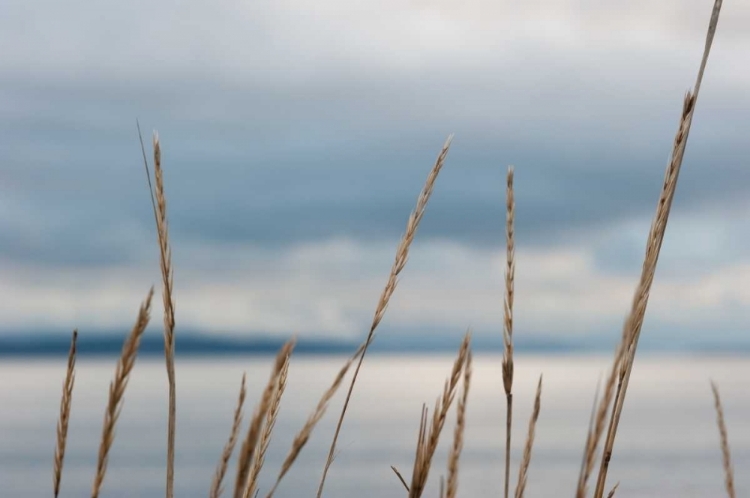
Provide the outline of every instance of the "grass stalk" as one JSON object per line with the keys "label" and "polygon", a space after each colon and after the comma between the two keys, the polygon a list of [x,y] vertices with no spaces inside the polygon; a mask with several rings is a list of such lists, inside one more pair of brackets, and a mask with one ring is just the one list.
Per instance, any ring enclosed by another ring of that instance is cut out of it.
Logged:
{"label": "grass stalk", "polygon": [[291,339],[282,347],[276,357],[272,371],[267,384],[262,394],[260,402],[255,411],[239,454],[234,494],[234,498],[242,498],[249,484],[250,473],[258,448],[258,444],[267,414],[272,405],[275,392],[282,372],[294,348],[295,340]]}
{"label": "grass stalk", "polygon": [[321,498],[328,472],[333,462],[336,451],[336,446],[343,423],[357,378],[368,348],[373,338],[375,332],[385,313],[388,304],[397,286],[399,275],[404,268],[408,259],[409,249],[417,230],[419,224],[424,215],[427,204],[433,191],[436,179],[443,166],[452,138],[452,134],[446,141],[433,167],[419,196],[415,210],[411,214],[408,220],[405,233],[397,249],[395,259],[387,282],[378,302],[368,334],[360,355],[346,396],[329,451],[317,493],[317,498]]}
{"label": "grass stalk", "polygon": [[515,498],[523,498],[525,491],[531,459],[532,451],[535,435],[535,430],[541,408],[542,376],[540,375],[536,392],[533,411],[529,422],[529,426],[521,464],[519,470],[519,474],[515,496]]}
{"label": "grass stalk", "polygon": [[168,380],[169,400],[168,412],[167,465],[166,498],[174,498],[174,469],[175,447],[176,417],[175,352],[175,340],[174,336],[175,324],[175,309],[173,295],[173,275],[171,261],[171,249],[169,243],[168,226],[166,206],[166,198],[164,190],[163,171],[161,165],[161,154],[159,136],[155,133],[153,138],[154,160],[154,173],[156,189],[157,211],[157,226],[160,254],[160,263],[163,283],[164,327],[165,360]]}
{"label": "grass stalk", "polygon": [[506,432],[504,494],[505,498],[509,497],[510,464],[513,400],[512,388],[514,372],[513,350],[513,313],[515,269],[515,249],[514,228],[515,206],[513,182],[514,178],[514,168],[510,166],[507,172],[506,203],[506,258],[505,279],[504,328],[503,334],[504,348],[502,363],[502,370],[503,384],[506,397]]}
{"label": "grass stalk", "polygon": [[243,373],[238,401],[234,413],[233,422],[229,438],[223,449],[220,460],[216,469],[209,494],[209,498],[219,498],[223,492],[222,483],[226,473],[227,467],[237,441],[243,416],[242,412],[244,403],[246,396],[246,374]]}
{"label": "grass stalk", "polygon": [[734,476],[731,456],[728,439],[728,435],[724,417],[724,413],[719,393],[718,386],[712,381],[711,386],[714,398],[715,408],[717,415],[717,425],[719,429],[723,465],[725,477],[725,485],[727,492],[728,498],[735,498]]}
{"label": "grass stalk", "polygon": [[75,367],[77,351],[77,329],[73,333],[68,358],[66,376],[63,385],[59,418],[56,433],[56,444],[54,456],[53,483],[54,496],[57,498],[59,493],[63,468],[68,429],[72,403],[72,396],[75,380]]}
{"label": "grass stalk", "polygon": [[337,391],[351,366],[364,349],[366,343],[363,343],[358,349],[347,361],[339,371],[331,385],[323,394],[315,409],[309,416],[301,430],[296,434],[291,447],[281,467],[280,471],[274,484],[266,498],[272,498],[279,485],[296,460],[302,450],[308,442],[313,430],[324,415],[331,400]]}
{"label": "grass stalk", "polygon": [[110,385],[108,402],[105,413],[100,446],[98,456],[96,473],[92,487],[92,498],[98,498],[106,473],[109,452],[114,441],[115,433],[115,426],[121,412],[124,400],[124,395],[128,382],[130,374],[135,364],[141,338],[148,324],[150,317],[150,309],[153,292],[151,287],[146,299],[139,309],[137,320],[130,334],[126,339],[123,346],[121,356],[116,366],[114,378]]}
{"label": "grass stalk", "polygon": [[169,240],[166,199],[161,161],[160,141],[157,132],[153,136],[153,158],[155,189],[153,188],[141,132],[138,124],[138,130],[156,226],[160,257],[160,267],[163,285],[162,293],[164,312],[163,318],[164,328],[165,359],[168,382],[168,412],[166,498],[174,498],[174,469],[175,447],[176,417],[176,393],[174,356],[175,358],[175,341],[174,337],[175,323],[175,307],[173,295],[173,273],[171,259],[171,251]]}
{"label": "grass stalk", "polygon": [[646,251],[640,281],[635,293],[630,313],[625,323],[622,340],[617,352],[613,371],[619,371],[618,385],[611,415],[594,496],[598,498],[602,498],[604,492],[609,465],[629,383],[641,330],[660,252],[682,163],[703,76],[718,22],[722,0],[715,0],[710,20],[703,54],[694,89],[685,96],[680,122],[674,141],[671,157],[666,170],[664,182],[648,238]]}
{"label": "grass stalk", "polygon": [[448,412],[457,392],[457,388],[470,355],[470,343],[471,335],[468,331],[463,340],[452,369],[450,376],[445,383],[442,395],[438,398],[428,427],[428,411],[425,405],[423,408],[417,447],[411,482],[409,489],[409,498],[421,498],[428,478],[431,465]]}
{"label": "grass stalk", "polygon": [[289,362],[290,358],[288,355],[275,384],[274,389],[273,399],[266,416],[263,433],[260,440],[259,449],[253,463],[249,481],[243,498],[249,498],[254,496],[257,485],[257,481],[265,459],[265,455],[267,451],[280,408],[281,399],[285,390],[288,374]]}
{"label": "grass stalk", "polygon": [[[597,383],[596,391],[591,411],[586,441],[584,447],[584,451],[580,469],[576,493],[576,498],[585,498],[587,491],[587,484],[593,465],[600,437],[596,436],[595,427],[595,421],[598,421],[597,412],[599,396],[601,384],[601,377]],[[601,417],[601,427],[607,414]],[[601,428],[598,433],[601,434]]]}
{"label": "grass stalk", "polygon": [[410,491],[409,486],[402,475],[395,466],[391,466],[391,468],[404,487],[407,493],[411,492]]}
{"label": "grass stalk", "polygon": [[454,438],[448,462],[448,470],[447,485],[444,495],[442,491],[440,495],[449,498],[455,498],[458,487],[458,479],[459,461],[463,446],[465,428],[466,424],[466,411],[472,371],[471,367],[472,359],[471,353],[469,352],[464,366],[463,385],[462,394],[457,403],[457,413],[456,426],[454,430]]}

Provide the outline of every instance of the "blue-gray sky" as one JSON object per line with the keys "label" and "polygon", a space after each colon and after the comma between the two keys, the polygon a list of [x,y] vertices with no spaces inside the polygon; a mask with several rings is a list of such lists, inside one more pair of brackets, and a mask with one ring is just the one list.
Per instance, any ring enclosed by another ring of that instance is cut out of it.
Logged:
{"label": "blue-gray sky", "polygon": [[[517,226],[517,333],[617,336],[637,282],[647,233],[685,94],[694,82],[712,2],[707,0],[613,1],[384,0],[157,2],[6,0],[0,9],[0,202],[0,328],[3,333],[35,329],[108,329],[128,326],[150,284],[159,282],[154,228],[134,121],[161,136],[174,259],[178,326],[213,333],[361,336],[366,330],[410,210],[447,134],[456,136],[385,323],[390,333],[458,334],[470,324],[478,334],[500,334],[502,316],[505,172],[508,164],[516,166]],[[706,338],[724,344],[750,336],[750,37],[750,3],[726,2],[702,89],[644,333],[667,340]]]}

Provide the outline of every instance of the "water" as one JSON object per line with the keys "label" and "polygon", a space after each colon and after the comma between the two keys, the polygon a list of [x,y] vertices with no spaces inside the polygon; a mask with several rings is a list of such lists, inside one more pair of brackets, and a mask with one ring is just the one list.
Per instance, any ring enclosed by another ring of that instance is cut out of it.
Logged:
{"label": "water", "polygon": [[[750,358],[694,358],[644,355],[637,360],[610,470],[610,483],[621,482],[617,497],[723,497],[723,474],[709,378],[718,382],[724,401],[739,496],[750,494],[750,477],[743,470],[750,469]],[[370,356],[365,361],[340,438],[339,451],[325,486],[326,498],[404,496],[404,490],[390,469],[391,464],[410,475],[422,402],[432,406],[450,369],[451,356]],[[607,356],[516,356],[515,415],[512,476],[515,481],[538,374],[545,373],[542,403],[526,496],[530,497],[573,496],[595,385],[610,362]],[[248,374],[248,399],[253,406],[270,372],[270,357],[184,359],[177,362],[177,398],[176,497],[206,497],[215,466],[227,436],[243,370]],[[52,495],[52,458],[65,358],[0,361],[0,497],[43,497]],[[108,497],[164,497],[167,410],[166,377],[163,360],[152,358],[138,361],[127,391],[102,495]],[[468,497],[496,497],[501,490],[505,407],[498,356],[475,356],[458,495]],[[108,386],[116,359],[79,359],[61,497],[78,497],[90,494]],[[288,385],[260,484],[263,497],[294,437],[343,362],[341,357],[298,357],[292,361]],[[275,496],[281,497],[309,497],[315,494],[342,399],[341,392]],[[425,496],[437,496],[438,477],[445,472],[447,449],[452,440],[453,418],[447,423]],[[234,469],[232,465],[227,485],[231,485]]]}

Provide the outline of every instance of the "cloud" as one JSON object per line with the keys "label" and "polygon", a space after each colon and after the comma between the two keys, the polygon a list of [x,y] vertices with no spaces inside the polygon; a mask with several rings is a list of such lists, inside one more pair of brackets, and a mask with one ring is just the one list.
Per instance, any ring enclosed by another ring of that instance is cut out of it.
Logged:
{"label": "cloud", "polygon": [[[368,327],[391,264],[395,244],[365,244],[345,239],[296,246],[280,252],[252,246],[175,247],[175,293],[180,329],[245,336],[254,333],[311,336],[362,337]],[[416,243],[382,327],[393,338],[416,333],[439,337],[458,333],[470,326],[483,337],[497,335],[502,327],[504,254],[501,249],[474,248],[452,242]],[[519,248],[517,259],[516,330],[527,338],[556,336],[564,340],[589,337],[595,340],[617,337],[639,277],[640,265],[632,265],[628,272],[607,272],[597,268],[594,254],[581,244],[547,250]],[[4,319],[4,331],[72,329],[109,330],[129,324],[150,283],[159,279],[155,260],[149,265],[62,270],[0,265],[0,311]],[[750,295],[742,285],[750,275],[750,263],[747,259],[723,265],[712,273],[699,272],[657,276],[645,329],[650,339],[670,339],[683,333],[688,337],[722,328],[731,336],[750,324],[743,310],[750,306]],[[161,314],[160,299],[154,306],[154,320]]]}
{"label": "cloud", "polygon": [[[188,2],[178,8],[152,3],[12,1],[0,5],[0,44],[16,48],[0,52],[0,258],[3,275],[3,328],[85,321],[98,328],[127,322],[154,274],[153,223],[135,129],[135,119],[162,136],[169,212],[184,323],[213,330],[355,334],[367,319],[386,274],[391,252],[446,134],[457,135],[419,233],[414,276],[404,280],[404,309],[394,302],[393,323],[408,328],[433,327],[437,311],[445,315],[439,326],[497,328],[502,276],[496,261],[503,242],[504,171],[508,163],[516,166],[519,267],[544,268],[548,275],[519,274],[519,322],[534,331],[591,332],[619,325],[630,297],[685,92],[694,80],[710,8],[699,0],[619,3],[468,1],[333,1],[314,5],[300,0]],[[702,305],[699,286],[738,293],[730,273],[744,271],[750,147],[750,67],[738,63],[750,49],[750,6],[731,2],[725,5],[696,113],[659,274],[671,292],[696,305],[689,311],[654,296],[654,323],[664,331],[673,326],[671,312],[705,321],[714,312],[736,317],[735,298],[713,289]]]}

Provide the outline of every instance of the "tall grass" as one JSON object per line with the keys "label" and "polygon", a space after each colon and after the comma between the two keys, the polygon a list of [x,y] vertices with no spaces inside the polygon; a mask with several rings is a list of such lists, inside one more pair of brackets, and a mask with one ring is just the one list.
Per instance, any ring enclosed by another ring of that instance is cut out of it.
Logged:
{"label": "tall grass", "polygon": [[[642,271],[609,374],[599,398],[599,386],[592,411],[575,496],[586,497],[600,442],[604,439],[599,471],[593,496],[601,498],[607,486],[606,480],[643,322],[702,80],[723,1],[716,0],[710,20],[706,42],[695,86],[685,97],[678,127],[654,219],[649,232]],[[271,498],[291,469],[351,368],[356,365],[340,412],[316,495],[321,497],[356,382],[366,354],[398,284],[398,277],[405,268],[410,247],[448,153],[451,141],[449,136],[430,172],[409,218],[385,286],[377,303],[366,339],[341,368],[297,434],[266,496]],[[459,463],[468,416],[467,405],[472,373],[470,335],[467,331],[445,385],[431,413],[423,406],[411,474],[408,480],[393,466],[409,498],[423,497],[441,435],[454,400],[458,396],[455,427],[448,457],[447,483],[441,475],[440,497],[455,498],[458,494]],[[163,291],[165,357],[169,390],[167,473],[166,496],[172,498],[174,492],[175,424],[175,308],[173,294],[173,279],[159,136],[153,135],[154,188],[142,139],[141,143],[156,226]],[[253,498],[259,494],[258,483],[284,393],[289,365],[295,342],[293,338],[280,349],[273,364],[269,378],[247,428],[239,450],[233,493],[234,498]],[[504,497],[509,497],[514,368],[513,319],[515,268],[515,196],[513,184],[514,172],[511,166],[508,170],[506,185],[506,248],[502,374],[503,389],[506,397],[504,484]],[[109,391],[95,476],[91,496],[98,497],[107,471],[108,455],[114,441],[116,423],[121,412],[130,373],[134,367],[140,341],[149,321],[153,288],[139,310],[135,325],[125,341]],[[53,492],[59,496],[75,376],[76,336],[74,331],[62,395],[53,468]],[[243,375],[229,436],[221,454],[208,493],[211,498],[221,497],[229,462],[242,433],[243,408],[246,396],[246,379]],[[541,411],[542,379],[540,375],[519,469],[515,498],[523,498],[528,482],[536,427]],[[712,384],[720,437],[727,495],[735,498],[734,479],[724,414],[717,387]],[[609,498],[615,494],[619,483],[608,494]]]}
{"label": "tall grass", "polygon": [[155,190],[152,186],[152,182],[139,125],[138,126],[139,138],[143,155],[156,226],[163,286],[162,292],[164,311],[163,319],[166,368],[167,372],[169,396],[168,416],[166,494],[167,498],[173,498],[176,418],[176,391],[174,358],[175,354],[175,308],[173,296],[173,278],[167,216],[166,199],[161,161],[161,148],[158,134],[154,133],[153,140],[153,163],[155,183]]}
{"label": "tall grass", "polygon": [[357,378],[367,351],[376,330],[385,314],[389,302],[398,284],[398,277],[405,267],[408,259],[410,246],[416,234],[418,226],[423,217],[438,176],[443,166],[453,137],[451,134],[446,141],[435,163],[428,176],[425,184],[418,198],[416,208],[411,214],[408,220],[405,233],[396,251],[395,259],[385,287],[379,299],[367,337],[359,354],[357,364],[350,384],[329,451],[317,494],[317,498],[321,498],[328,471],[333,461],[338,439]]}
{"label": "tall grass", "polygon": [[504,494],[505,498],[509,496],[511,438],[512,430],[512,419],[513,397],[512,390],[514,369],[513,354],[513,313],[515,270],[515,242],[514,233],[515,203],[513,185],[514,171],[512,165],[507,171],[506,203],[506,257],[505,280],[504,323],[503,339],[504,349],[502,364],[502,371],[503,385],[506,397],[506,433]]}
{"label": "tall grass", "polygon": [[[621,342],[616,353],[608,387],[614,382],[614,376],[617,372],[619,377],[608,428],[594,498],[602,498],[617,431],[623,408],[647,306],[661,248],[665,233],[692,122],[701,84],[718,22],[722,0],[716,0],[710,20],[704,49],[694,89],[686,94],[670,160],[667,166],[664,182],[648,237],[641,277],[633,299],[631,310],[624,324]],[[605,411],[611,399],[611,386],[601,404],[601,411]]]}
{"label": "tall grass", "polygon": [[53,475],[53,486],[55,498],[59,495],[65,452],[68,428],[72,405],[72,396],[75,380],[75,366],[77,351],[77,330],[74,330],[68,357],[68,363],[66,377],[63,386],[60,411],[56,434],[57,438],[54,456]]}
{"label": "tall grass", "polygon": [[149,292],[146,299],[139,310],[136,322],[123,346],[121,356],[116,366],[114,378],[110,385],[108,402],[105,413],[97,464],[97,469],[92,488],[91,498],[98,498],[106,474],[109,452],[115,439],[115,426],[123,407],[125,393],[131,372],[134,367],[141,339],[150,319],[150,309],[153,292],[153,287]]}

